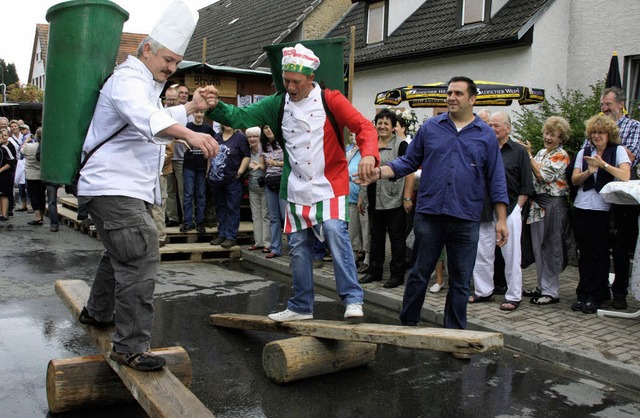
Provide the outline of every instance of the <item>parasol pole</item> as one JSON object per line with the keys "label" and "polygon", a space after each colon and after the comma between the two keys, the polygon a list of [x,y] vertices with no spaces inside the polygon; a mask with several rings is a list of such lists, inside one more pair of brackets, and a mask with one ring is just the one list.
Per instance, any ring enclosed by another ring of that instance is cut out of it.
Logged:
{"label": "parasol pole", "polygon": [[356,30],[355,26],[351,26],[350,49],[349,59],[348,82],[348,91],[347,95],[350,102],[353,102],[353,92],[354,70],[354,66],[355,44],[355,30]]}

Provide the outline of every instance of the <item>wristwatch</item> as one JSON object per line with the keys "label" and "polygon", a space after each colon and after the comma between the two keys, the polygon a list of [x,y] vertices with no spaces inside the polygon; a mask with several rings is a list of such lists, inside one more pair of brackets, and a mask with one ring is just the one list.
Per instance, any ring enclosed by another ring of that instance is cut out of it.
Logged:
{"label": "wristwatch", "polygon": [[606,170],[609,166],[606,162],[603,167],[603,169],[605,169]]}
{"label": "wristwatch", "polygon": [[404,201],[412,201],[412,199],[410,198],[403,198]]}

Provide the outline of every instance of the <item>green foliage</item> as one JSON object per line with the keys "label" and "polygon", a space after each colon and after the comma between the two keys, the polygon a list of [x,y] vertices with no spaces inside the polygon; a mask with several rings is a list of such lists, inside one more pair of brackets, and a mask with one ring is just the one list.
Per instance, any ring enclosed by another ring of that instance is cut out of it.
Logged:
{"label": "green foliage", "polygon": [[3,83],[8,86],[9,85],[18,82],[19,80],[16,69],[14,64],[12,63],[7,64],[4,60],[0,58],[0,83]]}
{"label": "green foliage", "polygon": [[572,130],[569,140],[562,146],[570,155],[574,155],[580,150],[585,138],[585,127],[584,122],[594,115],[600,112],[600,97],[604,87],[604,79],[595,84],[590,86],[591,93],[587,95],[578,90],[569,89],[565,91],[558,86],[559,98],[552,97],[539,105],[524,107],[514,113],[518,116],[513,124],[514,130],[514,136],[522,141],[529,140],[532,145],[532,150],[535,155],[543,146],[542,127],[546,119],[551,116],[561,116],[569,122]]}
{"label": "green foliage", "polygon": [[36,86],[31,84],[25,85],[21,85],[17,82],[7,87],[7,102],[43,102],[44,92]]}

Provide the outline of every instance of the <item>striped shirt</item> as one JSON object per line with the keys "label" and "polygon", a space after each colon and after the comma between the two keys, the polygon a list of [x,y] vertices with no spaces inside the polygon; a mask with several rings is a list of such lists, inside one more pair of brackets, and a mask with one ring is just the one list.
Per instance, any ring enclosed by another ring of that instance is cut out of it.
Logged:
{"label": "striped shirt", "polygon": [[348,199],[348,195],[335,197],[309,205],[296,204],[292,202],[287,202],[284,229],[287,234],[300,231],[306,229],[330,219],[337,219],[349,222]]}

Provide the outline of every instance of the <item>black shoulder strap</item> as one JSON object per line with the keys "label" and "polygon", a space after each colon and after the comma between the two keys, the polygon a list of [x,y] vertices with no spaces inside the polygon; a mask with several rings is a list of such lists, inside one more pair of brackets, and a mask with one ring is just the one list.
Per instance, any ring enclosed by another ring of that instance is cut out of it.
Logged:
{"label": "black shoulder strap", "polygon": [[123,126],[109,137],[101,142],[95,147],[90,151],[88,152],[78,168],[77,173],[74,180],[76,183],[80,176],[81,171],[86,164],[89,159],[97,150],[124,130],[129,124],[126,124]]}

